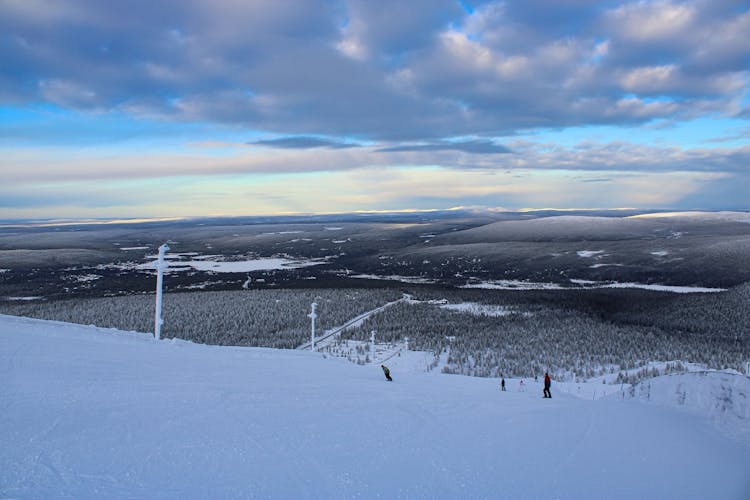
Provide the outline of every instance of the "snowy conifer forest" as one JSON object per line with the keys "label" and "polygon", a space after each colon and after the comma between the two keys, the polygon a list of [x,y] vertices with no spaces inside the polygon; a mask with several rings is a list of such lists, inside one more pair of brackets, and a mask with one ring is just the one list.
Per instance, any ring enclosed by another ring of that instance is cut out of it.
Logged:
{"label": "snowy conifer forest", "polygon": [[[372,304],[384,303],[402,296],[397,290],[376,289],[348,290],[309,289],[305,290],[220,291],[166,294],[162,317],[166,318],[162,332],[162,338],[179,338],[205,344],[267,347],[293,349],[310,339],[310,305],[314,302],[318,305],[319,327],[323,329],[335,327],[372,308]],[[62,301],[7,304],[0,308],[2,313],[143,332],[154,331],[154,295],[135,295],[131,296]]]}
{"label": "snowy conifer forest", "polygon": [[[378,343],[399,346],[408,338],[410,350],[430,352],[442,372],[484,377],[535,377],[548,370],[561,380],[583,380],[607,374],[633,378],[628,372],[645,366],[651,361],[678,361],[701,364],[709,368],[742,370],[744,361],[750,358],[750,311],[742,305],[750,302],[750,285],[741,285],[725,292],[687,296],[640,290],[522,291],[462,290],[419,286],[371,289],[287,289],[173,293],[165,295],[163,315],[166,319],[162,335],[208,344],[269,347],[293,349],[310,340],[310,303],[317,303],[319,335],[361,314],[398,299],[407,293],[408,300],[399,301],[345,330],[326,351],[359,362],[369,362],[367,343],[375,330]],[[1,313],[146,332],[153,328],[153,295],[128,296],[60,301],[21,301],[0,303]],[[342,347],[355,340],[354,350]]]}

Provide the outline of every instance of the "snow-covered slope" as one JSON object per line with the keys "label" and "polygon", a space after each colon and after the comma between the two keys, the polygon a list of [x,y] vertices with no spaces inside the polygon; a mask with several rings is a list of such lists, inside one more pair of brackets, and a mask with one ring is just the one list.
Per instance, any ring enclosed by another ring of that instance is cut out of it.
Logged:
{"label": "snow-covered slope", "polygon": [[746,375],[711,371],[674,374],[657,377],[643,381],[623,393],[625,397],[683,409],[709,418],[726,433],[750,443],[750,379]]}
{"label": "snow-covered slope", "polygon": [[675,498],[750,499],[750,443],[722,435],[708,419],[672,408],[624,400],[583,400],[553,391],[553,400],[543,399],[535,386],[524,392],[499,392],[495,380],[393,370],[394,382],[386,382],[378,366],[362,367],[308,352],[205,346],[176,341],[155,342],[146,335],[19,318],[0,316],[0,497],[23,498],[517,498]]}
{"label": "snow-covered slope", "polygon": [[510,241],[579,241],[638,239],[651,236],[658,230],[663,229],[664,225],[657,221],[643,219],[585,216],[554,216],[527,220],[501,221],[466,230],[458,231],[438,237],[433,241],[458,244],[487,243]]}

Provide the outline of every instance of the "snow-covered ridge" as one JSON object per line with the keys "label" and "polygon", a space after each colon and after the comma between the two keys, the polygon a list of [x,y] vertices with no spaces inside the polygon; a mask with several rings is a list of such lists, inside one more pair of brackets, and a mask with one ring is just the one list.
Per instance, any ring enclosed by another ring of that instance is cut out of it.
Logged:
{"label": "snow-covered ridge", "polygon": [[709,212],[703,211],[684,211],[680,212],[671,212],[653,213],[630,216],[627,218],[634,219],[647,219],[670,218],[678,218],[704,220],[719,221],[730,221],[750,223],[750,213],[746,212],[728,211]]}
{"label": "snow-covered ridge", "polygon": [[511,382],[508,392],[499,391],[498,380],[411,372],[391,366],[394,382],[385,382],[380,366],[359,366],[311,352],[199,345],[180,341],[153,341],[150,335],[0,315],[0,496],[14,498],[496,498],[627,499],[696,498],[727,499],[748,498],[750,444],[721,435],[704,417],[670,408],[619,399],[588,401],[561,393],[553,381],[551,399],[542,399],[535,385],[520,393]]}

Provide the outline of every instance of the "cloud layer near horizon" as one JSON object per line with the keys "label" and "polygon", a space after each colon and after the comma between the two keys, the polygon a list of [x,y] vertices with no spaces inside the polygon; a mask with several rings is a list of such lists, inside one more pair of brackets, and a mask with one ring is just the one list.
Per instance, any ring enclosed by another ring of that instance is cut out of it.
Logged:
{"label": "cloud layer near horizon", "polygon": [[[91,0],[7,0],[0,3],[0,104],[11,117],[0,121],[1,169],[9,191],[50,183],[97,179],[105,181],[261,174],[301,175],[312,172],[341,172],[391,168],[502,172],[517,170],[583,172],[588,179],[575,206],[592,206],[604,184],[623,185],[624,174],[659,175],[686,172],[709,183],[704,194],[698,182],[684,182],[685,192],[666,201],[710,205],[710,197],[725,197],[734,208],[748,203],[734,187],[749,185],[750,145],[743,141],[750,131],[750,7],[745,0],[634,1],[571,1],[325,0],[177,0],[114,2]],[[697,119],[732,119],[744,125],[732,138],[712,137],[715,145],[631,142],[628,129],[658,125],[667,127]],[[63,143],[77,134],[60,120],[54,142],[47,128],[13,122],[12,111],[40,106],[110,121],[107,130],[79,129],[86,147]],[[622,135],[561,145],[539,132],[588,127],[594,133],[601,127],[622,128]],[[175,130],[157,147],[152,147],[163,124],[198,125],[209,132],[198,149],[199,138]],[[142,137],[132,150],[98,148],[99,143]],[[33,205],[34,196],[5,193],[5,207]],[[475,198],[485,204],[511,205],[498,194],[497,203],[487,194]],[[530,181],[539,193],[550,192],[541,176]],[[443,198],[435,191],[428,199],[450,203],[450,183]],[[517,206],[532,206],[532,199],[513,198]],[[232,131],[232,139],[222,138],[223,131]],[[403,208],[392,205],[359,208]],[[658,193],[658,185],[642,187]]]}

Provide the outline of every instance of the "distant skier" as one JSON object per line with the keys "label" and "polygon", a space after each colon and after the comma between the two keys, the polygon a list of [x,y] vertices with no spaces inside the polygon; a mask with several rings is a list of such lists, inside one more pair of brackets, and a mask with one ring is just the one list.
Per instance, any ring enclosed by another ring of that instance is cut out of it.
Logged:
{"label": "distant skier", "polygon": [[550,388],[551,384],[551,380],[549,375],[547,371],[545,374],[544,383],[544,398],[551,398]]}
{"label": "distant skier", "polygon": [[388,381],[392,381],[392,377],[391,377],[389,368],[384,365],[381,365],[381,367],[387,380]]}
{"label": "distant skier", "polygon": [[523,380],[520,380],[519,383],[519,392],[525,392],[525,385]]}
{"label": "distant skier", "polygon": [[501,391],[506,391],[506,387],[504,378],[502,374],[501,375]]}

